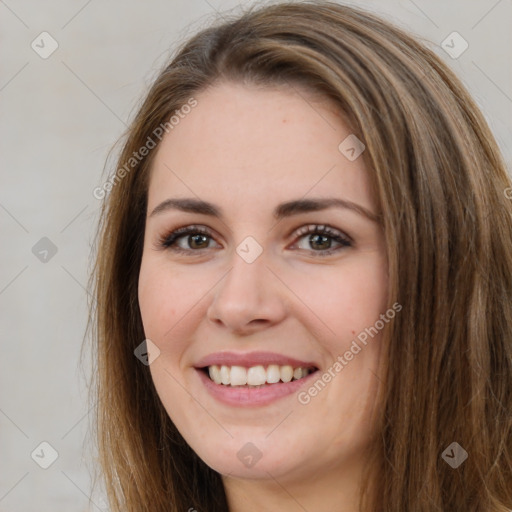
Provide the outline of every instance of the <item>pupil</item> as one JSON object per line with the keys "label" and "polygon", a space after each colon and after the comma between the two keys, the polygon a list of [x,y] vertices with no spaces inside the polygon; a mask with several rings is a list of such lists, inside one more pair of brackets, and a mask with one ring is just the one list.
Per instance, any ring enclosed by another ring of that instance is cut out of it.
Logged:
{"label": "pupil", "polygon": [[314,236],[313,234],[310,240],[313,244],[317,244],[318,242],[321,246],[322,244],[321,240],[320,242],[317,240],[321,239],[324,239],[324,245],[327,244],[327,247],[319,247],[322,249],[327,249],[329,244],[329,238],[324,235],[319,234],[315,234]]}
{"label": "pupil", "polygon": [[[203,244],[206,240],[206,238],[205,236],[200,234],[196,234],[191,236],[192,242],[192,246],[196,246],[196,240],[200,246],[200,244],[202,238]],[[202,247],[198,247],[200,248]]]}

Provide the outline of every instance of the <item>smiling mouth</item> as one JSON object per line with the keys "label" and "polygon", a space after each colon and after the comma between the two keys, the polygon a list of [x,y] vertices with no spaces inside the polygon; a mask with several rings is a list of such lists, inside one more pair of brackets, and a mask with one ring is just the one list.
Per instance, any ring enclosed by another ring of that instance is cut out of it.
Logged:
{"label": "smiling mouth", "polygon": [[259,365],[246,368],[242,366],[212,365],[202,369],[215,384],[231,387],[259,388],[275,384],[280,384],[302,379],[306,377],[318,369],[315,367],[297,367],[295,368],[290,365],[278,365],[272,364],[267,366]]}

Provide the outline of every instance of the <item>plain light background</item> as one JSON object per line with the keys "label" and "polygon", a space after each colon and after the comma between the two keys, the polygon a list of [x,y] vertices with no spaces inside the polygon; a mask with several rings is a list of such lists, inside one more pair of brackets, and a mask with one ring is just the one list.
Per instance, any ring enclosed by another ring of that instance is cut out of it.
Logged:
{"label": "plain light background", "polygon": [[[91,192],[103,183],[103,170],[108,151],[123,132],[146,90],[177,44],[222,13],[241,4],[233,0],[70,1],[0,0],[0,53],[2,63],[0,77],[0,149],[1,163],[0,220],[2,232],[0,271],[1,352],[0,371],[0,512],[46,511],[59,512],[106,511],[100,488],[92,497],[90,469],[94,464],[95,451],[87,433],[91,418],[84,375],[88,375],[88,355],[82,368],[79,357],[87,316],[86,287],[92,239],[100,205]],[[488,120],[508,163],[512,162],[512,70],[510,55],[512,44],[512,0],[393,0],[373,1],[350,2],[379,13],[421,37],[454,69],[473,95]],[[440,44],[456,30],[470,46],[456,59],[450,58]],[[45,60],[31,48],[32,41],[48,49],[51,41],[40,33],[47,31],[58,44],[57,50]],[[47,470],[35,463],[51,456],[51,450],[40,442],[48,442],[59,456]],[[36,254],[49,243],[48,238],[58,252],[49,252],[46,263]]]}

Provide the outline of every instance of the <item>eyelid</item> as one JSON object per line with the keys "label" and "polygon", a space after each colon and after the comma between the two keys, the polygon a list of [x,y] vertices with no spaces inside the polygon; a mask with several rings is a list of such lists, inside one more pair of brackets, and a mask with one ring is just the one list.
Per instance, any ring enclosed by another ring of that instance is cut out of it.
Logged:
{"label": "eyelid", "polygon": [[[216,241],[211,228],[202,225],[194,224],[179,227],[165,232],[163,236],[158,236],[156,245],[158,249],[171,249],[171,244],[175,244],[176,240],[191,234],[202,234]],[[200,250],[193,251],[192,249],[183,252],[200,252]],[[178,248],[175,252],[179,252]]]}
{"label": "eyelid", "polygon": [[291,232],[289,236],[300,237],[306,234],[311,234],[317,232],[322,233],[326,233],[333,236],[339,236],[351,242],[353,241],[351,237],[343,231],[340,230],[328,224],[310,223],[295,229]]}

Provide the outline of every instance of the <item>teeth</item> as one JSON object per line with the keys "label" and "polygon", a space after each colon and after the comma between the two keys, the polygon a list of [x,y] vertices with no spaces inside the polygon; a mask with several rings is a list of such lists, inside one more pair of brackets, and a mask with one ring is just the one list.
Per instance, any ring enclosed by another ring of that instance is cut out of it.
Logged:
{"label": "teeth", "polygon": [[229,367],[225,366],[221,366],[219,373],[220,379],[222,384],[227,385],[231,384],[230,383],[230,372]]}
{"label": "teeth", "polygon": [[247,371],[244,367],[238,366],[231,366],[230,381],[231,386],[239,386],[247,384]]}
{"label": "teeth", "polygon": [[291,381],[293,377],[293,373],[294,371],[292,366],[288,365],[281,367],[280,372],[281,376],[281,380],[286,383]]}
{"label": "teeth", "polygon": [[257,366],[247,369],[247,384],[255,386],[264,384],[266,382],[267,372],[263,366]]}
{"label": "teeth", "polygon": [[213,365],[209,367],[209,373],[210,379],[214,381],[217,384],[221,384],[222,380],[221,381],[221,376],[219,368],[217,365]]}
{"label": "teeth", "polygon": [[281,381],[285,383],[306,377],[311,371],[307,368],[294,368],[290,365],[278,366],[280,365],[270,365],[266,368],[260,365],[247,368],[240,366],[224,366],[213,365],[208,367],[208,372],[211,380],[218,384],[234,386],[261,386],[267,384],[273,384]]}
{"label": "teeth", "polygon": [[280,374],[280,369],[278,365],[269,365],[267,369],[267,377],[266,379],[267,383],[275,383],[279,382],[281,377]]}

